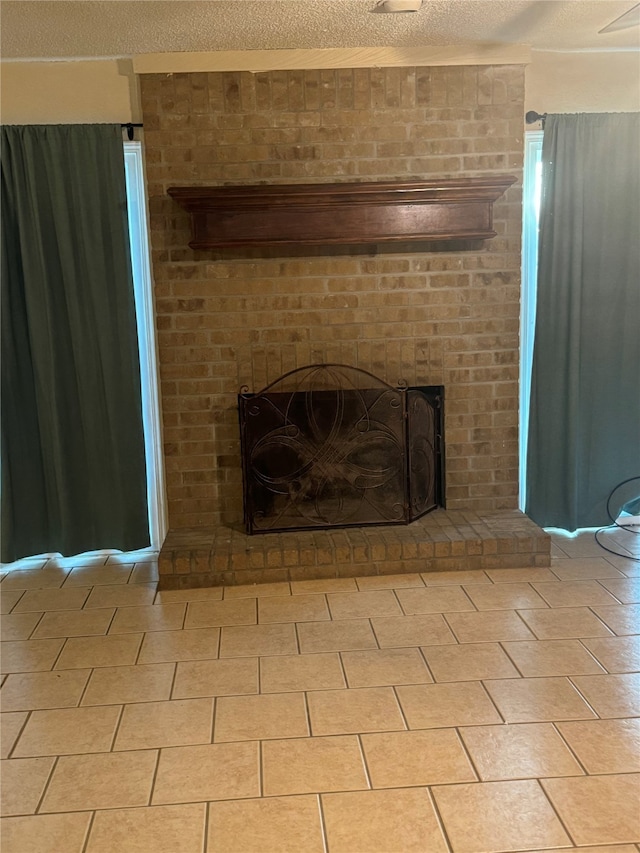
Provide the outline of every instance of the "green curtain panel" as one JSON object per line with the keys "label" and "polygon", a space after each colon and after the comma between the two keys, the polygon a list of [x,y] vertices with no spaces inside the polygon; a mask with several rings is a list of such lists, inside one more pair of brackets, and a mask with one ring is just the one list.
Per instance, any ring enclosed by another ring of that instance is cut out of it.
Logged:
{"label": "green curtain panel", "polygon": [[128,237],[123,149],[120,125],[69,125],[65,126],[9,126],[1,128],[2,251],[1,290],[2,560],[9,561],[38,553],[61,552],[64,556],[101,548],[132,550],[150,545],[135,308]]}
{"label": "green curtain panel", "polygon": [[543,168],[536,326],[533,357],[526,513],[539,524],[568,530],[609,524],[606,500],[617,484],[640,473],[640,114],[601,114],[549,115],[545,126],[542,157]]}

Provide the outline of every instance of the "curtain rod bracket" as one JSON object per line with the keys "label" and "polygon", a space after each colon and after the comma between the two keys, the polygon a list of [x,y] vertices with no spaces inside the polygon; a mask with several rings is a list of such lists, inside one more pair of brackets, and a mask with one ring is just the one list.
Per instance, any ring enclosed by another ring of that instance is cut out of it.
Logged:
{"label": "curtain rod bracket", "polygon": [[130,123],[122,123],[121,126],[122,129],[126,130],[128,140],[133,142],[134,138],[134,128],[143,127],[143,123],[134,123],[128,122]]}
{"label": "curtain rod bracket", "polygon": [[525,120],[527,124],[531,124],[540,121],[544,130],[545,121],[547,117],[547,113],[541,114],[535,111],[528,111],[525,116]]}

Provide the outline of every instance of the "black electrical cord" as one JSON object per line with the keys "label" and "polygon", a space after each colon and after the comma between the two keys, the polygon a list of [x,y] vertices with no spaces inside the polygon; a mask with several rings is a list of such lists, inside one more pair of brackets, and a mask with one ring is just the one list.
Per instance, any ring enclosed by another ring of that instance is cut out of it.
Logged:
{"label": "black electrical cord", "polygon": [[613,517],[610,507],[611,500],[616,491],[629,482],[640,480],[640,476],[634,476],[623,481],[614,487],[608,497],[606,506],[607,514],[611,522],[611,524],[601,528],[595,532],[594,537],[597,544],[607,552],[620,557],[634,561],[640,562],[640,557],[634,557],[627,554],[622,554],[609,548],[602,544],[598,538],[598,534],[608,530],[612,527],[616,527],[636,535],[640,535],[640,530],[635,529],[630,525],[619,524]]}

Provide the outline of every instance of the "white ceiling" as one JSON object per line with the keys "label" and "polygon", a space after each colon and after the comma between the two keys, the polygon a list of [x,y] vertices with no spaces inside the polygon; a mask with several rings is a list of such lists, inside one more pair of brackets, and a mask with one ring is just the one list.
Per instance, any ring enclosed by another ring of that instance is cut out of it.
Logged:
{"label": "white ceiling", "polygon": [[201,3],[188,0],[75,0],[2,0],[0,7],[2,29],[0,47],[2,59],[28,59],[135,56],[144,53],[307,48],[406,47],[525,44],[540,50],[603,50],[640,49],[640,27],[606,34],[598,34],[599,30],[634,6],[634,0],[425,0],[420,12],[395,15],[378,13],[376,0],[210,0]]}

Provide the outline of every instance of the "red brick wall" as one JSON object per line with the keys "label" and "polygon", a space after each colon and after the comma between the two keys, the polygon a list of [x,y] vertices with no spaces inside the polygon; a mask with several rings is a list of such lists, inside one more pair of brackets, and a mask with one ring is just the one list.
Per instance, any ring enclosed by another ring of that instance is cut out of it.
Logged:
{"label": "red brick wall", "polygon": [[521,66],[368,69],[247,73],[145,75],[141,77],[159,347],[170,526],[187,527],[238,522],[243,512],[236,395],[242,384],[256,391],[289,369],[320,361],[341,362],[369,370],[389,382],[446,385],[447,507],[483,510],[517,507],[518,474],[518,350],[521,208],[520,180],[494,206],[495,239],[462,247],[423,244],[192,252],[188,215],[165,194],[169,186],[267,183],[364,181],[522,173],[524,70]]}

